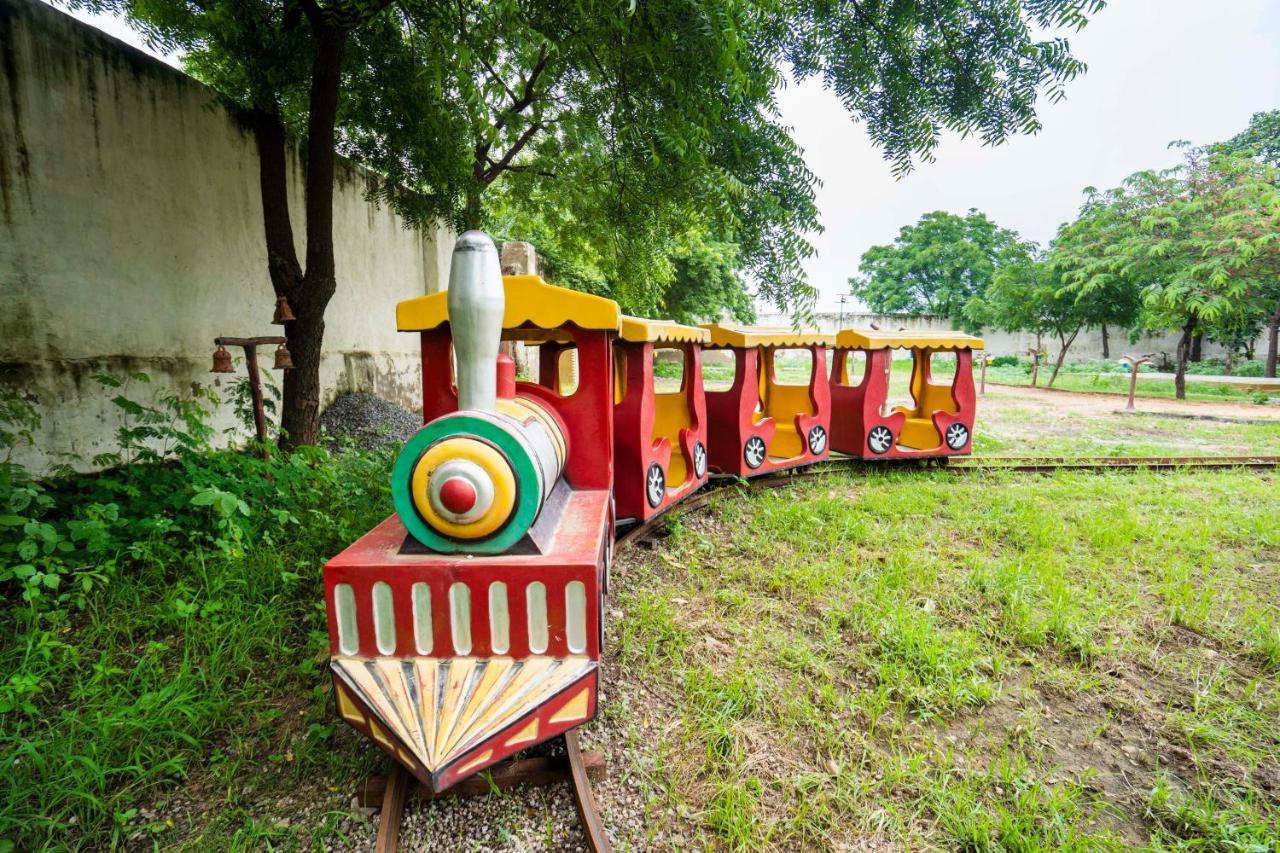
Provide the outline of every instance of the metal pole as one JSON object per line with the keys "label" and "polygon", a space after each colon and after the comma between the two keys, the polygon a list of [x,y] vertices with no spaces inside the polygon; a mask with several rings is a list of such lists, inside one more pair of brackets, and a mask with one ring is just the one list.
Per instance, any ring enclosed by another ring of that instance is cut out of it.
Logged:
{"label": "metal pole", "polygon": [[1138,372],[1140,365],[1147,363],[1151,360],[1150,357],[1144,356],[1126,355],[1119,360],[1130,364],[1130,379],[1128,399],[1126,404],[1125,411],[1130,412],[1136,411],[1135,407],[1136,385]]}
{"label": "metal pole", "polygon": [[985,376],[988,363],[990,359],[989,355],[984,353],[981,357],[980,372],[980,395],[985,395]]}
{"label": "metal pole", "polygon": [[259,443],[265,443],[267,436],[263,391],[261,383],[256,352],[256,344],[247,344],[243,347],[245,355],[254,415],[256,436]]}

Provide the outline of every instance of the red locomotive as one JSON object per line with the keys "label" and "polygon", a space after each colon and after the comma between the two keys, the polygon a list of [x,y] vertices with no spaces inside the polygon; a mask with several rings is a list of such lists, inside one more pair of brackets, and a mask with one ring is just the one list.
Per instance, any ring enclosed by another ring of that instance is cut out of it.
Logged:
{"label": "red locomotive", "polygon": [[[907,338],[852,332],[829,335],[719,326],[699,328],[623,316],[609,299],[551,286],[535,276],[501,276],[495,246],[485,234],[463,233],[455,247],[448,291],[410,300],[397,306],[398,328],[421,334],[424,427],[407,442],[392,468],[392,494],[396,513],[325,565],[325,588],[331,659],[338,712],[436,792],[512,754],[589,721],[596,714],[603,602],[616,519],[642,523],[702,487],[712,468],[726,475],[747,476],[826,459],[833,448],[856,456],[933,455],[968,451],[973,424],[972,337]],[[915,346],[914,409],[884,410],[891,347]],[[725,348],[733,354],[736,374],[729,390],[704,390],[702,347]],[[517,382],[512,358],[499,353],[502,339],[538,347],[538,382]],[[780,382],[778,353],[796,349],[809,353],[806,381]],[[660,388],[656,366],[662,350],[675,350],[682,369],[677,388]],[[930,354],[945,349],[958,353],[950,387],[932,381]],[[850,385],[848,363],[854,350],[866,353],[862,383]],[[825,350],[834,345],[837,359],[829,378]]]}

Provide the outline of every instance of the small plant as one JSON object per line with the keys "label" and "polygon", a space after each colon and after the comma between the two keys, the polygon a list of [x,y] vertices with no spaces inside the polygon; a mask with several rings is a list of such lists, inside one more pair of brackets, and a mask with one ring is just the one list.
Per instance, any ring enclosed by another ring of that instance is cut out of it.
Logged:
{"label": "small plant", "polygon": [[[242,428],[248,436],[255,436],[256,426],[250,378],[246,375],[237,377],[230,385],[229,397],[238,425],[227,428],[224,432],[229,435],[234,435]],[[270,371],[262,371],[263,407],[268,427],[268,434],[271,434],[278,420],[278,413],[281,396],[281,391]]]}
{"label": "small plant", "polygon": [[93,379],[104,388],[120,390],[111,400],[121,413],[121,423],[116,433],[119,450],[95,456],[94,463],[103,467],[140,462],[160,462],[176,452],[198,452],[208,449],[214,431],[208,422],[211,411],[206,405],[215,406],[221,401],[213,390],[194,383],[190,397],[165,391],[158,394],[154,404],[141,403],[128,395],[134,383],[151,383],[147,373],[133,372],[122,378],[106,374],[95,375]]}

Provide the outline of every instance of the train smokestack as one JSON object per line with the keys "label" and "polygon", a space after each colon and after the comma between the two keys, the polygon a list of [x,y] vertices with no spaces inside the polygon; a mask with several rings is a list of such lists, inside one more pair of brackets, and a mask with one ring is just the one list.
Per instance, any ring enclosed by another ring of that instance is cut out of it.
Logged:
{"label": "train smokestack", "polygon": [[496,362],[500,344],[505,303],[505,297],[498,251],[490,237],[482,231],[472,229],[462,234],[456,241],[452,256],[447,303],[456,364],[459,410],[496,411],[497,381]]}

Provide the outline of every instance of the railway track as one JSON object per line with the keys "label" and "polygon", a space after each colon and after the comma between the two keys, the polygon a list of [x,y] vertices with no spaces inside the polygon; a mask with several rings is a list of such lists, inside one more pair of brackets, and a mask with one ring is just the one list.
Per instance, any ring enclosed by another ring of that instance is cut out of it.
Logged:
{"label": "railway track", "polygon": [[[658,530],[666,520],[693,512],[707,505],[724,487],[741,483],[753,488],[780,488],[801,479],[842,470],[896,466],[908,468],[934,468],[951,473],[1007,471],[1047,474],[1056,471],[1165,471],[1207,469],[1273,470],[1280,467],[1280,455],[1247,456],[1068,457],[955,457],[948,459],[867,461],[850,457],[833,459],[814,465],[794,468],[746,481],[731,477],[712,482],[663,514],[619,533],[615,540],[615,553]],[[556,759],[524,759],[539,766],[520,770],[513,761],[507,769],[496,769],[484,785],[505,788],[519,783],[540,784],[563,779],[571,781],[575,805],[589,851],[605,853],[611,849],[591,786],[590,770],[602,767],[602,756],[581,752],[576,728],[564,734],[565,755]],[[366,804],[381,805],[377,853],[394,853],[398,848],[403,812],[416,783],[398,766],[375,797],[368,798]]]}

